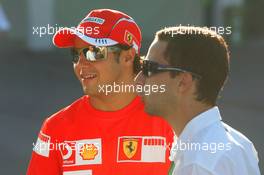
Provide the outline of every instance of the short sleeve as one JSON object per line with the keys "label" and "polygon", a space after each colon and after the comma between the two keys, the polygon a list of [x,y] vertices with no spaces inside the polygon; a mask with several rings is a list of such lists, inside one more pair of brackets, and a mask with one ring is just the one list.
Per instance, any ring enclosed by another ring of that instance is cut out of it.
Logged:
{"label": "short sleeve", "polygon": [[30,162],[28,167],[27,174],[28,175],[58,175],[62,174],[61,165],[61,157],[58,145],[59,141],[56,137],[56,135],[54,131],[50,125],[48,118],[43,124],[38,136],[36,143],[34,143],[34,146]]}

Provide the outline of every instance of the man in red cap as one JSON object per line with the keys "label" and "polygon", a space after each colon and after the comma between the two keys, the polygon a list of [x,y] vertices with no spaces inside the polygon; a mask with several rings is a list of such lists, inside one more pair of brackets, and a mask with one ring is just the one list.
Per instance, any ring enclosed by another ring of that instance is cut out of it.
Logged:
{"label": "man in red cap", "polygon": [[53,42],[57,47],[66,48],[71,48],[73,55],[73,65],[74,71],[82,86],[85,95],[73,103],[45,120],[43,124],[33,151],[27,174],[30,175],[53,175],[57,174],[74,175],[97,175],[101,174],[116,175],[141,175],[149,174],[162,175],[167,174],[170,165],[168,144],[172,142],[173,136],[173,131],[169,125],[161,118],[150,116],[144,112],[144,105],[136,92],[120,92],[112,91],[113,84],[133,85],[135,75],[140,67],[139,52],[141,45],[141,32],[138,26],[131,17],[119,11],[107,9],[98,9],[90,12],[75,29],[65,28],[57,32],[54,37]]}

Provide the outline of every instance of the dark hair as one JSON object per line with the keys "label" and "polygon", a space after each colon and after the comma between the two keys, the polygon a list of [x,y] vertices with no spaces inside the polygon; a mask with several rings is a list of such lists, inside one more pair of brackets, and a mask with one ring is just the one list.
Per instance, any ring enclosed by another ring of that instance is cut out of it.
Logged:
{"label": "dark hair", "polygon": [[[137,53],[134,58],[133,66],[133,70],[134,74],[140,73],[139,72],[141,69],[140,57]],[[118,44],[116,45],[114,45],[120,48],[122,50],[128,50],[133,47],[131,46],[126,45]],[[118,54],[118,57],[116,59],[118,63],[119,61],[119,56],[120,52],[116,54]]]}
{"label": "dark hair", "polygon": [[215,105],[219,92],[221,91],[228,76],[229,70],[229,52],[228,47],[223,37],[212,31],[207,28],[180,26],[182,27],[171,27],[163,29],[157,32],[156,36],[159,41],[165,41],[168,43],[164,53],[165,58],[169,63],[170,65],[191,71],[198,74],[203,77],[200,79],[196,80],[196,100],[201,101],[207,104],[211,105]]}

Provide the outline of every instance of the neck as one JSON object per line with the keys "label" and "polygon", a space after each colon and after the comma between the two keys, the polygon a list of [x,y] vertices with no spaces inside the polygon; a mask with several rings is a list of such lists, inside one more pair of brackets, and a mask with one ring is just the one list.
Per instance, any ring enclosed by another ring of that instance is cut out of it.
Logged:
{"label": "neck", "polygon": [[176,105],[178,106],[177,107],[173,106],[171,107],[175,107],[167,111],[170,111],[170,113],[168,113],[166,117],[168,121],[172,126],[178,138],[182,132],[187,124],[194,118],[200,114],[206,111],[212,107],[211,105],[207,105],[199,102],[192,102],[194,103]]}
{"label": "neck", "polygon": [[136,93],[125,93],[121,94],[117,93],[115,94],[110,94],[106,96],[102,97],[103,96],[97,97],[99,96],[93,97],[91,95],[89,102],[90,100],[90,104],[95,108],[102,111],[116,111],[121,109],[125,107],[130,104],[133,99],[137,96]]}

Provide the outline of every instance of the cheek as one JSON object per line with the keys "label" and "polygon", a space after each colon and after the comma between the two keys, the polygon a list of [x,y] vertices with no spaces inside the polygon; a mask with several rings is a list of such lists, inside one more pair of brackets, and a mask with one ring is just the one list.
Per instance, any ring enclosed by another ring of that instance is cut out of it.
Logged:
{"label": "cheek", "polygon": [[120,68],[118,64],[118,63],[110,61],[107,61],[102,64],[99,65],[101,66],[96,66],[95,64],[95,66],[100,75],[100,81],[103,83],[107,83],[109,84],[116,80],[117,78],[120,74]]}
{"label": "cheek", "polygon": [[79,80],[80,78],[80,74],[79,76],[80,72],[80,68],[77,64],[73,64],[73,68],[75,75]]}
{"label": "cheek", "polygon": [[168,90],[168,84],[166,77],[165,77],[161,74],[157,74],[157,75],[149,77],[150,78],[146,78],[145,83],[147,85],[153,86],[152,87],[152,89],[153,91],[149,98],[167,99],[166,98]]}
{"label": "cheek", "polygon": [[152,85],[150,86],[163,84],[162,82],[164,80],[160,77],[158,76],[160,75],[154,75],[156,76],[152,76],[150,77],[145,79],[145,84]]}

